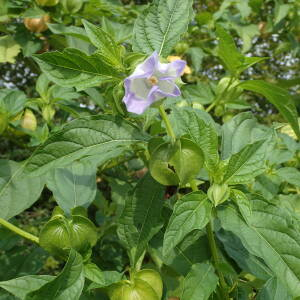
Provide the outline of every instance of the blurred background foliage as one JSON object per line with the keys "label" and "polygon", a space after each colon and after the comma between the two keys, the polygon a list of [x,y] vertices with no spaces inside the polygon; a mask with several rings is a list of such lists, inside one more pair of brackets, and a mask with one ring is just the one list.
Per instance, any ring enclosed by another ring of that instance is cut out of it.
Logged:
{"label": "blurred background foliage", "polygon": [[[86,19],[95,24],[99,24],[126,48],[131,49],[130,40],[135,19],[150,1],[134,0],[62,0],[53,6],[40,6],[37,2],[28,0],[0,0],[0,158],[21,161],[29,157],[33,150],[47,138],[50,132],[55,132],[67,121],[79,116],[97,114],[103,112],[113,113],[119,109],[115,101],[115,91],[110,91],[105,85],[100,88],[91,88],[81,91],[70,88],[63,88],[51,83],[44,75],[40,76],[40,70],[31,57],[35,53],[58,50],[68,47],[75,47],[89,54],[94,50],[88,41],[82,38],[83,32],[81,19]],[[182,80],[188,84],[183,87],[183,97],[177,100],[179,105],[188,105],[199,108],[212,103],[218,82],[225,76],[225,71],[216,56],[217,41],[215,31],[216,23],[221,24],[234,38],[242,53],[248,56],[268,57],[264,61],[249,68],[242,75],[241,79],[262,79],[286,88],[291,92],[299,111],[300,107],[300,1],[294,0],[212,0],[206,1],[194,0],[195,14],[187,32],[174,49],[172,56],[179,56],[188,61],[188,66]],[[97,176],[97,194],[95,200],[89,210],[90,217],[100,228],[102,237],[96,247],[94,261],[106,269],[123,270],[128,263],[126,252],[120,245],[115,232],[114,218],[119,216],[123,196],[143,174],[143,165],[138,158],[129,153],[122,158],[127,163],[120,165],[120,161],[112,162],[98,171],[101,176]],[[59,263],[42,250],[31,245],[5,229],[0,228],[0,280],[7,279],[26,274],[55,274],[59,268]],[[262,123],[269,125],[283,120],[274,107],[259,96],[247,93],[226,105],[218,105],[211,112],[216,121],[228,121],[239,112],[250,109]],[[41,198],[34,206],[14,219],[14,223],[32,233],[37,233],[44,221],[48,219],[55,204],[50,191],[44,190]],[[287,167],[299,167],[299,148],[292,136],[290,128],[286,128],[285,135],[279,136],[278,141],[281,160]],[[271,198],[275,195],[271,185],[276,181],[271,166],[268,174],[260,176],[254,189],[265,193],[266,198]],[[290,205],[299,205],[299,183],[294,186],[293,180],[280,186],[275,193],[286,198],[285,192],[292,192],[294,196],[289,201]],[[151,128],[152,132],[160,132],[160,123],[148,124],[147,114],[143,121],[144,130]],[[18,105],[13,107],[7,104],[10,97],[18,98]],[[166,191],[166,198],[170,198],[174,192],[172,188]],[[0,291],[0,299],[12,299],[6,294],[2,296]],[[32,17],[38,19],[38,23],[31,21]],[[121,86],[117,95],[123,94]],[[166,274],[174,271],[166,268]]]}

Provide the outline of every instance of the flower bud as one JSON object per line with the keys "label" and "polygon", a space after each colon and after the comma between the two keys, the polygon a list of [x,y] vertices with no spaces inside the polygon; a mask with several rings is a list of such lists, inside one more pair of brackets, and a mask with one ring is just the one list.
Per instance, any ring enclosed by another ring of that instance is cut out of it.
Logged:
{"label": "flower bud", "polygon": [[48,28],[47,24],[50,20],[50,16],[49,15],[45,15],[41,17],[31,18],[25,18],[24,20],[24,24],[27,29],[32,32],[36,33],[40,33],[47,30]]}
{"label": "flower bud", "polygon": [[227,184],[220,184],[214,183],[208,190],[207,195],[211,202],[216,206],[224,202],[229,198],[230,194],[230,189]]}
{"label": "flower bud", "polygon": [[42,115],[44,119],[46,122],[50,122],[54,116],[55,114],[55,109],[51,106],[53,105],[48,104],[46,105],[42,108]]}
{"label": "flower bud", "polygon": [[34,114],[30,109],[26,109],[22,119],[21,124],[22,128],[27,129],[33,131],[35,131],[37,127],[37,122],[36,118]]}

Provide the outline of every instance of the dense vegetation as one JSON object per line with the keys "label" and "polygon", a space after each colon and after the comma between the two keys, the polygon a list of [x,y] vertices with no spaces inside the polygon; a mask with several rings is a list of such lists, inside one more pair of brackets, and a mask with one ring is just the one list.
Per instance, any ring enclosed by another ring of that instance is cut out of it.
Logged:
{"label": "dense vegetation", "polygon": [[182,300],[229,299],[286,300],[300,299],[300,131],[299,126],[300,94],[300,3],[296,0],[227,0],[223,1],[175,0],[132,1],[121,0],[0,0],[0,278],[0,300],[22,299],[27,300],[93,300]]}

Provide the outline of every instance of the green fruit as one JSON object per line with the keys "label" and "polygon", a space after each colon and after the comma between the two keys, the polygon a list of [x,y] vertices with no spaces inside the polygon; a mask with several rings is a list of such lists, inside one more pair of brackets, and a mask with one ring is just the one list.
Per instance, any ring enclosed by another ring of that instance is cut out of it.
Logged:
{"label": "green fruit", "polygon": [[39,242],[40,246],[55,256],[63,258],[66,258],[71,247],[84,256],[88,255],[91,248],[96,244],[97,238],[97,233],[95,225],[87,218],[86,213],[83,208],[78,207],[72,210],[72,214],[71,218],[67,218],[58,206],[53,212],[51,219],[45,224],[40,233]]}
{"label": "green fruit", "polygon": [[166,143],[160,144],[151,154],[149,165],[150,172],[153,178],[163,185],[175,185],[179,184],[183,185],[187,183],[195,177],[199,172],[203,165],[204,161],[203,153],[199,147],[193,142],[185,138],[182,138],[174,143],[176,144]]}
{"label": "green fruit", "polygon": [[230,194],[230,189],[227,184],[220,184],[214,183],[208,190],[207,194],[212,203],[216,206],[224,202],[229,198]]}
{"label": "green fruit", "polygon": [[139,279],[135,279],[133,282],[127,281],[123,281],[117,284],[112,285],[109,289],[108,292],[110,299],[111,300],[160,300],[160,299],[154,290],[149,284],[144,281]]}
{"label": "green fruit", "polygon": [[157,271],[150,269],[145,269],[136,273],[134,277],[135,278],[142,280],[148,283],[154,290],[158,296],[159,299],[161,299],[163,291],[163,283],[160,275]]}
{"label": "green fruit", "polygon": [[56,4],[60,1],[58,0],[36,0],[36,3],[40,6],[53,6],[58,5]]}
{"label": "green fruit", "polygon": [[178,54],[184,54],[189,48],[189,47],[188,43],[184,42],[179,42],[175,47],[175,52]]}
{"label": "green fruit", "polygon": [[82,0],[61,0],[61,5],[62,3],[63,8],[67,13],[72,14],[77,12],[81,9],[83,2]]}
{"label": "green fruit", "polygon": [[22,119],[21,124],[22,128],[27,129],[33,131],[35,131],[37,127],[37,122],[36,118],[34,114],[30,109],[26,109]]}

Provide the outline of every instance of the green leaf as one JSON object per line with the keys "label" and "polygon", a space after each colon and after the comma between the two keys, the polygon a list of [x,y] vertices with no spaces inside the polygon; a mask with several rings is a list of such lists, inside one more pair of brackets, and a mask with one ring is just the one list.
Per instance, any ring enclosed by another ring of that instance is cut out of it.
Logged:
{"label": "green leaf", "polygon": [[239,86],[245,89],[262,94],[271,103],[276,107],[285,119],[289,122],[297,136],[300,140],[300,132],[298,120],[298,113],[292,98],[288,91],[276,85],[260,80],[252,80],[250,81],[246,81],[240,84]]}
{"label": "green leaf", "polygon": [[298,169],[291,167],[284,167],[277,170],[276,175],[277,175],[284,181],[296,186],[300,187],[300,172]]}
{"label": "green leaf", "polygon": [[164,187],[155,181],[148,173],[140,180],[131,194],[126,199],[125,207],[120,219],[118,231],[119,237],[126,246],[130,254],[132,266],[134,266],[146,248],[149,241],[159,230],[162,226],[161,219],[161,212],[163,205]]}
{"label": "green leaf", "polygon": [[121,71],[125,69],[122,62],[122,49],[114,40],[108,33],[103,30],[98,26],[96,26],[85,20],[83,20],[83,23],[88,36],[93,44],[98,48],[97,54],[99,55],[104,62]]}
{"label": "green leaf", "polygon": [[239,237],[245,248],[252,254],[263,259],[269,268],[280,281],[282,285],[286,287],[291,295],[294,297],[300,296],[300,237],[299,230],[300,226],[299,221],[295,215],[282,207],[278,207],[265,201],[265,200],[253,197],[251,201],[253,205],[252,210],[252,214],[247,217],[247,220],[243,220],[235,207],[231,206],[219,210],[218,215],[222,226],[225,230],[230,231],[234,234]]}
{"label": "green leaf", "polygon": [[96,166],[91,163],[92,162],[86,161],[81,162],[79,161],[74,161],[69,167],[61,168],[57,168],[53,170],[48,174],[47,181],[47,186],[52,192],[54,197],[58,204],[66,213],[70,213],[72,208],[79,206],[88,206],[94,199],[96,195]]}
{"label": "green leaf", "polygon": [[26,101],[27,101],[26,95],[22,91],[9,89],[1,89],[0,92],[0,111],[3,111],[7,113],[9,117],[13,117],[24,109]]}
{"label": "green leaf", "polygon": [[[272,138],[273,130],[270,128],[260,125],[254,117],[252,113],[248,112],[244,112],[237,115],[233,117],[230,121],[225,123],[222,127],[222,148],[221,146],[222,159],[228,159],[232,155],[242,150],[246,145],[251,144],[259,140]],[[272,143],[269,143],[269,147],[273,148]]]}
{"label": "green leaf", "polygon": [[184,1],[178,0],[155,0],[148,9],[145,10],[137,19],[134,27],[133,48],[134,51],[141,52],[151,55],[154,50],[164,57],[168,56],[174,46],[180,39],[181,35],[187,31],[188,24],[190,20],[193,1],[189,0]]}
{"label": "green leaf", "polygon": [[239,238],[233,234],[229,231],[222,230],[217,233],[217,236],[224,246],[225,250],[230,257],[237,263],[242,270],[254,275],[258,278],[263,280],[267,280],[274,275],[272,273],[269,269],[260,259],[250,253],[243,245]]}
{"label": "green leaf", "polygon": [[171,117],[170,119],[173,127],[176,132],[181,135],[188,134],[191,140],[199,146],[203,153],[205,158],[205,164],[209,171],[213,171],[216,170],[219,161],[218,146],[218,137],[214,122],[210,117],[202,114],[202,112],[197,112],[192,109],[180,109],[174,108],[172,111]]}
{"label": "green leaf", "polygon": [[31,206],[39,197],[43,189],[45,182],[45,178],[43,177],[30,178],[24,174],[24,168],[26,165],[26,163],[17,163],[13,161],[5,160],[0,160],[0,218],[9,219],[15,216]]}
{"label": "green leaf", "polygon": [[105,62],[102,59],[100,55],[96,53],[90,56],[79,50],[72,48],[67,48],[62,52],[55,51],[53,52],[48,52],[38,55],[33,56],[35,60],[39,65],[42,71],[47,74],[47,77],[52,81],[59,85],[66,87],[75,87],[79,89],[84,89],[89,87],[98,86],[101,82],[108,81],[118,81],[122,79],[121,74]]}
{"label": "green leaf", "polygon": [[122,279],[123,275],[123,274],[116,271],[101,271],[98,266],[92,263],[89,263],[84,265],[84,273],[85,277],[91,281],[92,281],[92,283],[89,287],[89,291],[91,289],[108,287],[110,285],[118,282]]}
{"label": "green leaf", "polygon": [[41,288],[28,294],[25,300],[43,300],[47,299],[64,300],[78,300],[82,292],[84,284],[84,278],[82,257],[75,250],[71,250],[68,260],[62,271],[56,278],[42,286]]}
{"label": "green leaf", "polygon": [[27,294],[40,288],[47,283],[53,280],[55,276],[43,275],[28,275],[30,276],[25,276],[6,281],[4,281],[0,282],[0,287],[6,290],[15,296],[21,299],[25,299]]}
{"label": "green leaf", "polygon": [[231,156],[227,167],[226,168],[226,172],[224,176],[223,181],[229,184],[239,184],[246,183],[258,175],[264,172],[265,168],[265,164],[266,150],[264,146],[265,142],[266,141],[262,140],[246,146],[239,152]]}
{"label": "green leaf", "polygon": [[193,192],[186,195],[176,202],[173,213],[171,217],[164,236],[163,249],[163,255],[168,256],[170,251],[182,241],[185,236],[191,232],[196,229],[200,230],[200,229],[204,228],[209,221],[211,214],[212,204],[208,199],[207,195],[200,191],[196,191],[198,192]]}
{"label": "green leaf", "polygon": [[182,283],[182,293],[180,299],[183,300],[207,300],[216,288],[218,282],[218,278],[215,274],[214,268],[211,264],[207,263],[203,263],[201,264],[197,264],[193,265],[192,269],[184,279]]}
{"label": "green leaf", "polygon": [[191,58],[192,65],[196,72],[198,72],[201,70],[202,66],[202,62],[205,55],[204,51],[199,47],[192,47],[188,49],[187,53]]}
{"label": "green leaf", "polygon": [[0,63],[15,63],[15,57],[17,56],[21,49],[20,45],[14,40],[12,36],[9,36],[8,35],[0,37]]}
{"label": "green leaf", "polygon": [[193,265],[200,262],[204,262],[210,259],[211,254],[206,235],[206,231],[204,230],[195,230],[188,234],[174,249],[170,251],[168,256],[163,256],[163,243],[164,233],[161,229],[151,240],[150,243],[149,252],[156,255],[163,263],[181,275],[186,276],[190,270]]}
{"label": "green leaf", "polygon": [[233,37],[228,33],[220,26],[218,24],[216,31],[219,41],[219,45],[218,49],[217,54],[224,64],[226,69],[234,76],[236,76],[251,66],[263,60],[268,59],[265,57],[247,57],[241,54],[237,48],[234,41]]}
{"label": "green leaf", "polygon": [[288,293],[286,289],[277,278],[273,277],[274,278],[271,278],[267,281],[259,292],[256,298],[258,300],[292,300],[292,298]]}
{"label": "green leaf", "polygon": [[126,149],[130,146],[146,140],[147,138],[144,134],[140,133],[138,129],[128,122],[118,117],[104,116],[94,116],[77,119],[69,123],[61,130],[56,133],[51,137],[39,148],[35,151],[29,160],[27,165],[27,169],[36,174],[40,174],[47,171],[52,168],[63,167],[78,159],[85,157],[98,156],[98,165],[118,156]]}

